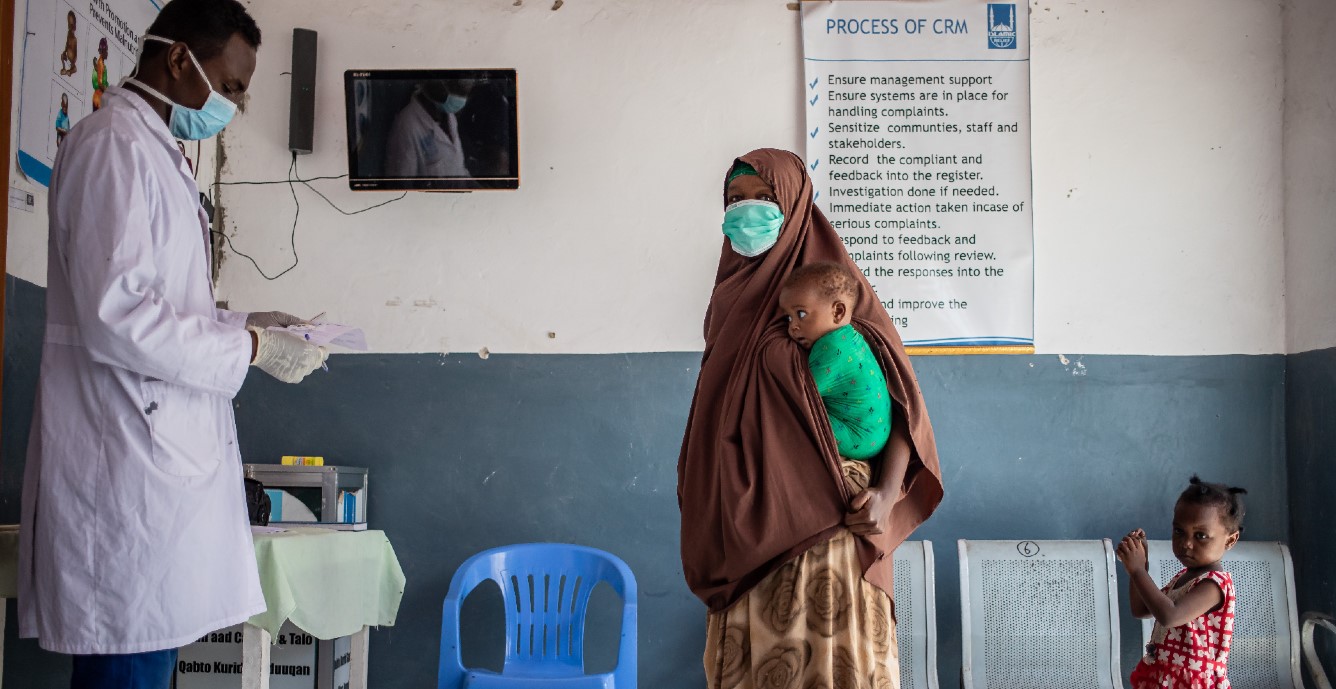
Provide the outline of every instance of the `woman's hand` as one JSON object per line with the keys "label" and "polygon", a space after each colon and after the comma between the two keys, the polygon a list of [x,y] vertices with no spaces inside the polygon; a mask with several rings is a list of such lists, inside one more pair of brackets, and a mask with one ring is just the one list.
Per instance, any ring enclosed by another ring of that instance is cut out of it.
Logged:
{"label": "woman's hand", "polygon": [[1136,529],[1123,538],[1116,550],[1117,557],[1124,566],[1130,576],[1135,570],[1148,571],[1148,558],[1144,530]]}
{"label": "woman's hand", "polygon": [[851,500],[849,513],[845,516],[845,525],[854,534],[860,536],[874,535],[883,533],[882,525],[887,523],[893,507],[904,495],[904,481],[911,458],[912,444],[903,410],[898,404],[892,404],[892,428],[883,461],[875,481]]}
{"label": "woman's hand", "polygon": [[874,535],[882,533],[881,524],[885,522],[890,513],[895,501],[893,497],[887,495],[883,489],[875,487],[869,487],[855,496],[851,503],[851,511],[845,516],[845,524],[853,534],[861,536]]}

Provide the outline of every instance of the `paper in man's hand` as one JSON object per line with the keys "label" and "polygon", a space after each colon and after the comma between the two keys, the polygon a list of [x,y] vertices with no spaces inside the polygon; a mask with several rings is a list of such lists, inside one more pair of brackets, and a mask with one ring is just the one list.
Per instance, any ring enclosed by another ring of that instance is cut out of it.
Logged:
{"label": "paper in man's hand", "polygon": [[363,330],[357,327],[328,323],[307,323],[284,328],[272,327],[268,330],[288,333],[298,337],[301,337],[314,344],[323,346],[332,345],[360,351],[365,351],[369,350]]}

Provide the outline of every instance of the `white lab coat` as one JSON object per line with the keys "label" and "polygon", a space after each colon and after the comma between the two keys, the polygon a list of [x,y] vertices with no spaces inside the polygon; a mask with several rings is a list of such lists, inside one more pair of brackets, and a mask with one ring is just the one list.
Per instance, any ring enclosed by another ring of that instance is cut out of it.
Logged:
{"label": "white lab coat", "polygon": [[46,331],[23,489],[19,582],[20,635],[38,638],[43,649],[72,654],[134,653],[180,647],[213,630],[236,624],[265,609],[249,530],[231,401],[246,377],[251,344],[242,315],[215,309],[206,241],[207,224],[191,174],[165,124],[136,93],[111,88],[102,109],[84,119],[65,139],[55,162],[49,196],[50,225]]}
{"label": "white lab coat", "polygon": [[458,129],[458,120],[454,114],[446,114],[444,123],[439,124],[422,104],[416,93],[407,105],[396,116],[388,136],[385,168],[387,176],[417,178],[470,177]]}

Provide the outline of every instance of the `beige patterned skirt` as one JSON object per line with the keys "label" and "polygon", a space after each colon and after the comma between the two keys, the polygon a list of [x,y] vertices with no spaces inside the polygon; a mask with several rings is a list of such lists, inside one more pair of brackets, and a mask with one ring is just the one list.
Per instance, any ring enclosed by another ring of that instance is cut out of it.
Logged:
{"label": "beige patterned skirt", "polygon": [[[709,614],[704,664],[709,689],[898,689],[900,676],[891,600],[885,592],[863,580],[854,538],[848,531],[840,531],[832,540],[816,545],[769,575],[725,612]],[[852,495],[866,488],[869,478],[867,463],[843,461],[844,477]]]}

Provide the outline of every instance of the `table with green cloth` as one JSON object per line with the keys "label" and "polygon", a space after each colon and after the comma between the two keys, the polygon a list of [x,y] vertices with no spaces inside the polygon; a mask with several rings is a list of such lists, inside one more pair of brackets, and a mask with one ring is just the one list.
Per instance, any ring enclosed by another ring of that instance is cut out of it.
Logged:
{"label": "table with green cloth", "polygon": [[268,686],[269,654],[272,639],[286,620],[318,639],[328,640],[351,635],[350,689],[366,688],[367,630],[370,626],[393,626],[404,590],[405,578],[389,540],[382,531],[343,531],[309,527],[269,533],[258,527],[253,540],[267,611],[248,619],[244,635],[242,689],[257,689]]}
{"label": "table with green cloth", "polygon": [[[341,531],[307,526],[269,534],[258,528],[253,538],[262,589],[268,610],[248,620],[243,638],[242,689],[258,689],[268,686],[270,645],[285,619],[321,641],[351,636],[350,689],[366,688],[367,630],[370,626],[393,626],[405,586],[404,575],[390,543],[382,531]],[[17,597],[18,525],[0,525],[0,599]],[[0,603],[0,669],[3,665],[3,635],[5,608]]]}

